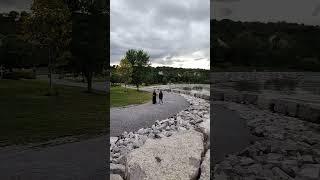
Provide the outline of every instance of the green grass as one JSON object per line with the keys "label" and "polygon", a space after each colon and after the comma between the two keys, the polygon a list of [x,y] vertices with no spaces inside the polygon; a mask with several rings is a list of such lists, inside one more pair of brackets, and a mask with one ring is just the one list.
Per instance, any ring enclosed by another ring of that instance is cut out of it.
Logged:
{"label": "green grass", "polygon": [[151,93],[146,92],[142,91],[138,91],[134,89],[129,89],[128,87],[127,91],[122,87],[111,87],[110,92],[110,96],[111,100],[110,103],[111,107],[118,107],[130,105],[135,104],[140,104],[145,103],[149,101],[151,101],[152,95]]}
{"label": "green grass", "polygon": [[22,144],[36,142],[40,142],[66,136],[95,135],[104,133],[107,126],[107,120],[109,109],[106,104],[108,95],[101,93],[86,93],[84,88],[71,87],[55,85],[56,90],[60,93],[56,96],[46,96],[48,89],[48,83],[34,80],[0,80],[0,112],[1,116],[0,121],[0,145]]}

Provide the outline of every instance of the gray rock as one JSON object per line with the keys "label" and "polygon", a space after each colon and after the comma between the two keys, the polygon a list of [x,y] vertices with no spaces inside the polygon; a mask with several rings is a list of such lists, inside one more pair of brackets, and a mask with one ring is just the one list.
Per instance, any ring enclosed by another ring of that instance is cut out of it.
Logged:
{"label": "gray rock", "polygon": [[242,159],[241,157],[240,164],[242,166],[246,166],[250,165],[254,163],[254,160],[250,158],[244,157]]}
{"label": "gray rock", "polygon": [[320,164],[308,164],[304,165],[301,169],[301,170],[298,174],[298,176],[302,178],[319,179],[320,173],[319,175],[320,171]]}
{"label": "gray rock", "polygon": [[281,179],[285,180],[289,180],[294,179],[292,177],[287,174],[278,167],[274,167],[272,170],[275,175]]}
{"label": "gray rock", "polygon": [[110,174],[110,180],[123,180],[123,179],[120,175],[116,174]]}
{"label": "gray rock", "polygon": [[313,163],[313,159],[311,155],[303,155],[302,157],[301,155],[301,160],[305,163]]}
{"label": "gray rock", "polygon": [[127,157],[126,170],[126,178],[132,180],[140,180],[149,179],[147,180],[159,179],[163,180],[170,179],[193,179],[198,176],[199,168],[201,160],[201,153],[204,151],[203,146],[203,137],[201,133],[194,131],[184,131],[186,132],[181,132],[169,137],[154,140],[152,139],[148,139],[145,144],[141,147],[130,152]]}
{"label": "gray rock", "polygon": [[110,166],[110,173],[113,174],[117,174],[121,176],[122,177],[124,177],[125,173],[125,166],[120,164],[115,164],[111,163]]}
{"label": "gray rock", "polygon": [[210,148],[206,153],[201,165],[201,171],[200,180],[209,180],[210,178]]}
{"label": "gray rock", "polygon": [[115,144],[118,139],[118,137],[110,137],[110,144],[111,146]]}

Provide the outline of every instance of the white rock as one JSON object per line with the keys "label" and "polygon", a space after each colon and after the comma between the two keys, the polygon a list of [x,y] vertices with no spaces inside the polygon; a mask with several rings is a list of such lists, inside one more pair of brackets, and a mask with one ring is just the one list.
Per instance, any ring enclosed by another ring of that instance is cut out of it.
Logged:
{"label": "white rock", "polygon": [[200,180],[209,180],[210,178],[210,148],[206,153],[206,154],[203,161],[201,165],[201,171]]}
{"label": "white rock", "polygon": [[116,174],[110,174],[110,180],[123,180],[123,179],[120,175]]}
{"label": "white rock", "polygon": [[203,151],[203,137],[201,133],[194,131],[185,131],[187,132],[182,132],[170,137],[164,138],[157,140],[148,139],[145,144],[141,147],[130,152],[127,157],[126,172],[126,178],[132,180],[142,180],[146,179],[151,180],[162,179],[160,180],[179,179],[193,179],[197,177],[199,169],[201,158],[201,154]]}
{"label": "white rock", "polygon": [[124,177],[125,170],[125,166],[120,164],[115,164],[111,163],[110,166],[110,173],[113,174],[117,174],[121,176],[122,177]]}
{"label": "white rock", "polygon": [[110,137],[110,144],[111,146],[115,144],[118,139],[118,137]]}

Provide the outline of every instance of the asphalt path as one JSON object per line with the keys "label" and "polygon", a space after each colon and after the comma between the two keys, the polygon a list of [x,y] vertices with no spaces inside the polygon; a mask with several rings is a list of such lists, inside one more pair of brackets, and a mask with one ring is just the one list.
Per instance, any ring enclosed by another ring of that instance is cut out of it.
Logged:
{"label": "asphalt path", "polygon": [[151,99],[152,98],[150,95],[150,102],[144,104],[122,108],[111,108],[110,113],[110,136],[116,136],[121,135],[125,131],[129,132],[138,130],[141,128],[151,127],[156,120],[162,120],[173,116],[179,112],[187,108],[189,104],[186,99],[179,95],[171,93],[163,92],[164,95],[163,100],[164,104],[152,104]]}
{"label": "asphalt path", "polygon": [[211,143],[213,147],[212,151],[215,162],[218,162],[224,159],[227,154],[238,152],[249,146],[253,138],[250,133],[249,129],[246,124],[244,120],[240,117],[238,113],[227,108],[221,105],[211,104],[211,110],[213,119],[211,122]]}
{"label": "asphalt path", "polygon": [[0,179],[3,180],[92,180],[105,180],[107,176],[107,165],[106,160],[108,156],[106,147],[107,136],[102,136],[102,137],[85,140],[77,142],[54,146],[43,148],[25,148],[21,147],[17,148],[4,148],[0,149]]}

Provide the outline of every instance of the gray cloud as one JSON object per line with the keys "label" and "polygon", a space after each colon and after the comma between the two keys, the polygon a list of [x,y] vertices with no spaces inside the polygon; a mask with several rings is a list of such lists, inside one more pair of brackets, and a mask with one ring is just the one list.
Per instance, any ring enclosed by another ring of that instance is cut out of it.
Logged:
{"label": "gray cloud", "polygon": [[320,12],[320,4],[318,4],[314,9],[314,11],[312,13],[313,16],[318,16]]}
{"label": "gray cloud", "polygon": [[[185,67],[187,63],[191,63],[193,59],[199,58],[200,55],[192,55],[196,52],[209,51],[210,41],[210,16],[209,1],[205,0],[190,0],[180,1],[164,0],[160,1],[140,0],[130,1],[132,0],[111,0],[111,26],[110,30],[111,46],[111,55],[110,60],[111,64],[117,64],[126,51],[131,48],[138,49],[142,49],[148,52],[151,57],[151,62],[155,65],[161,65],[178,66],[182,63]],[[203,53],[204,58],[203,61],[207,61],[209,66],[209,53]]]}
{"label": "gray cloud", "polygon": [[6,12],[5,13],[9,12],[13,10],[18,11],[28,10],[30,8],[32,1],[33,0],[0,0],[0,13]]}
{"label": "gray cloud", "polygon": [[211,0],[211,18],[219,19],[223,19],[225,18],[238,21],[255,21],[270,22],[285,21],[289,22],[309,24],[314,25],[320,25],[320,21],[318,16],[320,11],[320,6],[318,0],[310,0],[306,1],[298,0],[258,0]]}

